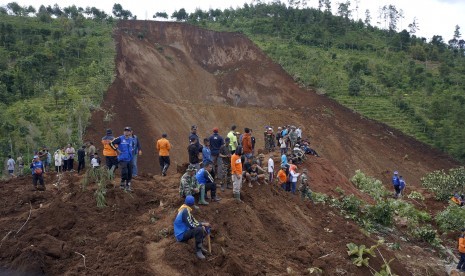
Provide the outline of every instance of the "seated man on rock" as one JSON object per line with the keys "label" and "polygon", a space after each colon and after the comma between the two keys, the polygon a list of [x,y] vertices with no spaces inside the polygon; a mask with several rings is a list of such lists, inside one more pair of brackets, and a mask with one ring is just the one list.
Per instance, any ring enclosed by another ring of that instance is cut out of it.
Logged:
{"label": "seated man on rock", "polygon": [[205,164],[204,168],[201,168],[196,174],[196,178],[200,186],[200,197],[199,204],[204,205],[208,205],[209,203],[204,199],[207,199],[206,193],[209,189],[211,192],[211,201],[219,202],[222,199],[216,196],[216,184],[214,183],[214,179],[212,175],[211,174],[213,166],[213,163],[209,162]]}
{"label": "seated man on rock", "polygon": [[199,193],[200,189],[199,190],[199,185],[196,178],[196,169],[195,165],[190,164],[192,165],[189,165],[184,175],[181,177],[179,189],[180,196],[184,198],[190,195],[194,196],[194,195]]}
{"label": "seated man on rock", "polygon": [[260,186],[260,182],[267,184],[268,184],[265,179],[266,178],[265,171],[259,167],[256,161],[253,161],[251,166],[247,169],[246,174],[246,178],[248,182],[249,187],[253,187],[251,182],[255,182],[259,184]]}
{"label": "seated man on rock", "polygon": [[178,213],[174,221],[174,233],[175,237],[178,242],[186,242],[192,238],[195,238],[195,250],[197,258],[201,259],[205,259],[204,255],[208,252],[203,246],[203,242],[204,238],[207,234],[208,230],[210,226],[208,222],[199,222],[191,215],[192,207],[195,202],[194,196],[188,195],[185,200],[185,203],[178,209]]}

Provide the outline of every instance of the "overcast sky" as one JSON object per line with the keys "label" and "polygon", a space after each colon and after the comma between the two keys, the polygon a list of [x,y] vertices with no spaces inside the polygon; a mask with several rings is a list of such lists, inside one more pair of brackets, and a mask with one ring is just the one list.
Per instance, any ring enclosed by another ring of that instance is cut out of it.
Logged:
{"label": "overcast sky", "polygon": [[[359,0],[359,6],[358,17],[364,19],[366,9],[370,10],[372,18],[372,24],[376,24],[378,20],[378,12],[380,7],[391,4],[396,6],[398,10],[402,9],[404,13],[405,18],[399,22],[399,28],[406,28],[412,21],[415,16],[420,27],[417,35],[430,39],[434,35],[442,35],[446,42],[452,38],[456,24],[460,26],[464,38],[465,36],[465,0]],[[110,14],[114,3],[120,3],[124,9],[128,9],[140,19],[152,19],[152,15],[158,11],[164,11],[171,15],[173,11],[184,7],[189,12],[193,12],[196,8],[200,8],[204,10],[211,8],[215,9],[218,8],[223,9],[231,7],[243,6],[244,3],[251,3],[251,0],[246,1],[242,0],[172,0],[168,1],[154,0],[62,0],[16,0],[21,5],[32,5],[38,8],[41,4],[50,5],[57,3],[62,7],[74,5],[82,7],[93,6],[104,10]],[[337,3],[347,1],[345,0],[331,0],[334,14],[337,10]],[[313,7],[317,6],[319,0],[307,0],[308,6]],[[0,0],[0,5],[5,5],[13,0],[8,1]],[[351,8],[355,9],[355,5],[356,0],[351,0]],[[353,18],[357,19],[357,12],[353,10]],[[281,2],[287,3],[287,0]]]}

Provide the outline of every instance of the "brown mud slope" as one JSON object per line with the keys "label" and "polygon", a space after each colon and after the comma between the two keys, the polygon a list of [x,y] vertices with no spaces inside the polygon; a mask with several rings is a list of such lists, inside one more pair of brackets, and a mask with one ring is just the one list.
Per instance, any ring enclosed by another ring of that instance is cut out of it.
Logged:
{"label": "brown mud slope", "polygon": [[352,176],[355,170],[360,169],[369,174],[388,181],[393,170],[400,170],[408,184],[418,185],[421,177],[432,170],[453,167],[459,164],[448,156],[433,149],[382,124],[366,119],[329,99],[298,87],[290,76],[278,65],[274,63],[249,40],[240,34],[215,32],[180,23],[133,21],[119,22],[114,34],[117,45],[117,77],[106,96],[103,107],[113,112],[112,120],[103,121],[104,112],[95,113],[87,133],[88,140],[100,141],[106,127],[114,128],[116,134],[120,134],[124,126],[131,125],[140,136],[145,150],[139,161],[141,171],[154,173],[159,171],[154,145],[161,133],[166,132],[174,147],[172,154],[173,163],[184,163],[187,159],[186,149],[189,131],[192,124],[198,125],[200,138],[207,137],[215,126],[219,127],[221,135],[225,135],[232,124],[236,124],[241,131],[245,126],[254,129],[259,149],[263,146],[262,131],[266,125],[294,124],[302,126],[306,137],[310,137],[313,145],[321,155],[327,159],[346,177]]}
{"label": "brown mud slope", "polygon": [[[195,216],[200,220],[210,221],[213,227],[212,254],[204,261],[198,261],[194,255],[192,240],[188,244],[175,242],[172,225],[177,209],[183,202],[177,193],[180,174],[169,177],[140,178],[133,181],[135,190],[132,194],[122,191],[117,187],[109,186],[106,195],[107,208],[97,208],[94,196],[95,188],[94,183],[83,189],[80,183],[80,177],[66,173],[57,186],[50,185],[59,181],[54,177],[46,176],[47,192],[31,191],[30,178],[1,183],[0,236],[0,275],[7,270],[15,275],[284,275],[291,271],[290,275],[305,275],[308,268],[317,267],[323,270],[325,275],[370,275],[368,268],[357,268],[346,254],[346,244],[352,242],[369,246],[376,243],[376,234],[369,238],[352,222],[347,220],[329,205],[304,203],[297,197],[279,190],[275,186],[265,185],[243,188],[243,203],[239,204],[233,201],[231,189],[219,194],[223,200],[196,211]],[[443,275],[444,268],[437,260],[437,253],[431,253],[427,245],[404,243],[394,234],[385,241],[402,243],[402,251],[391,251],[384,245],[380,250],[386,259],[397,258],[390,264],[397,275],[433,275]],[[325,181],[338,181],[322,170],[316,169],[321,181],[328,185]],[[379,255],[370,259],[370,265],[378,270],[383,262]]]}

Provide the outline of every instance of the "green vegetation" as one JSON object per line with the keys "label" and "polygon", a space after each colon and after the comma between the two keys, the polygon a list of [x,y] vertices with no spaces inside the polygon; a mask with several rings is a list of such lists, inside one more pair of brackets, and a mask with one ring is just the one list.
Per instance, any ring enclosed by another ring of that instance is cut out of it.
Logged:
{"label": "green vegetation", "polygon": [[[378,276],[397,276],[393,274],[389,265],[394,259],[387,261],[385,259],[381,253],[378,247],[384,244],[384,240],[378,240],[377,244],[374,245],[368,248],[363,244],[359,246],[353,243],[350,243],[346,245],[349,250],[347,251],[348,255],[352,257],[353,264],[359,267],[364,266],[368,267],[373,275]],[[375,248],[380,255],[384,263],[379,271],[375,270],[369,263],[369,259],[368,255],[373,256],[371,257],[376,257]]]}
{"label": "green vegetation", "polygon": [[429,190],[434,193],[437,200],[449,200],[456,192],[462,195],[465,191],[465,167],[459,167],[461,168],[450,169],[448,173],[444,172],[443,170],[435,171],[427,175],[421,179],[422,185]]}
{"label": "green vegetation", "polygon": [[115,49],[112,38],[113,20],[104,13],[94,8],[82,9],[74,6],[61,9],[58,5],[40,8],[35,17],[28,17],[36,11],[21,7],[13,2],[0,10],[0,113],[1,125],[0,148],[3,156],[11,153],[15,156],[22,152],[27,157],[40,147],[47,146],[52,150],[67,143],[82,143],[82,139],[91,111],[98,108],[113,78]]}
{"label": "green vegetation", "polygon": [[464,222],[465,214],[465,209],[461,207],[454,203],[450,203],[449,206],[435,216],[435,220],[440,230],[445,232],[452,231],[459,231],[460,229],[465,227],[465,220]]}
{"label": "green vegetation", "polygon": [[462,126],[465,119],[465,59],[464,55],[465,41],[461,39],[460,28],[451,31],[452,38],[447,45],[441,36],[434,36],[430,42],[414,35],[420,25],[415,21],[409,24],[409,30],[396,31],[400,16],[396,6],[389,5],[380,10],[380,18],[383,18],[387,31],[372,26],[369,12],[365,21],[351,19],[350,1],[338,4],[338,16],[331,14],[331,9],[314,9],[305,7],[306,1],[289,1],[289,5],[278,1],[267,4],[259,1],[235,9],[197,11],[187,15],[184,9],[174,12],[172,18],[215,30],[240,32],[246,35],[289,73],[301,86],[309,86],[370,118],[383,122],[439,149],[447,152],[458,159],[465,160],[465,130]]}
{"label": "green vegetation", "polygon": [[82,181],[82,187],[84,191],[86,190],[88,185],[92,183],[96,183],[97,188],[94,194],[97,202],[97,207],[102,208],[106,206],[106,201],[105,197],[107,189],[107,185],[111,185],[111,180],[113,179],[113,175],[111,171],[105,166],[95,168],[87,170],[85,175]]}

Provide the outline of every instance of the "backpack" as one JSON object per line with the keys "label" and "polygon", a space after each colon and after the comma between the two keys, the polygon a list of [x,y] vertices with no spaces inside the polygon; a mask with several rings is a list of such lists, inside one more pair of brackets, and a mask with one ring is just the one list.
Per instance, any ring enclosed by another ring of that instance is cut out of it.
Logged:
{"label": "backpack", "polygon": [[34,174],[38,175],[42,175],[42,168],[35,168],[34,170]]}

